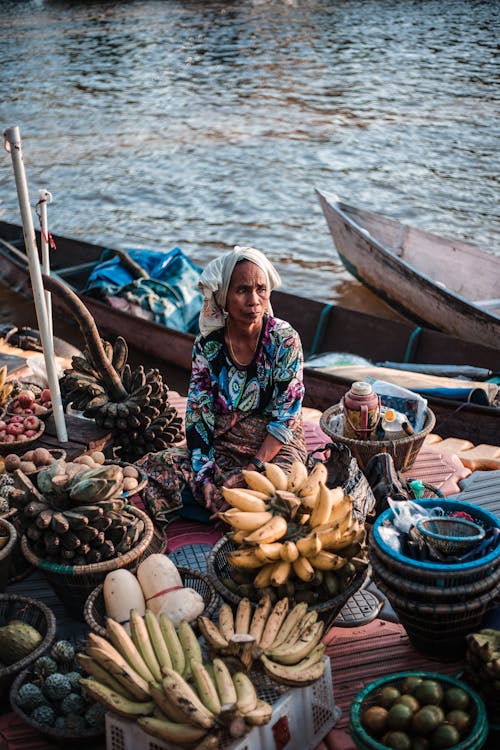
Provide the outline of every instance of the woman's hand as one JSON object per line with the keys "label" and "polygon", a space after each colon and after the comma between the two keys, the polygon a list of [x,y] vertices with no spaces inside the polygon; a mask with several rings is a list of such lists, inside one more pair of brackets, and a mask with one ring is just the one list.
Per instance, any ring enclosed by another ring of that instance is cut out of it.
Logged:
{"label": "woman's hand", "polygon": [[238,487],[242,487],[247,486],[243,478],[241,473],[238,472],[229,477],[224,480],[224,486],[229,488]]}
{"label": "woman's hand", "polygon": [[212,508],[213,501],[219,497],[220,493],[218,489],[215,484],[209,482],[203,485],[203,495],[205,503],[205,507],[208,509]]}

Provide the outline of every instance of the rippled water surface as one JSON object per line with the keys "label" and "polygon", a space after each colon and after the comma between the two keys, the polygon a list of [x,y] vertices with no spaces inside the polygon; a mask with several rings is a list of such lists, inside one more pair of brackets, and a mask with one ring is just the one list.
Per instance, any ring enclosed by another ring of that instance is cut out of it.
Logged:
{"label": "rippled water surface", "polygon": [[[499,102],[497,45],[500,25],[500,2],[472,0],[243,0],[239,2],[173,0],[114,2],[65,2],[61,0],[0,1],[0,126],[20,126],[32,204],[36,201],[38,188],[45,187],[55,195],[49,218],[54,232],[107,244],[169,248],[176,243],[202,264],[235,244],[252,244],[268,252],[281,269],[287,289],[325,299],[340,299],[357,291],[338,261],[313,188],[332,190],[346,200],[444,235],[464,239],[499,253],[498,184]],[[0,160],[0,211],[6,221],[20,222],[11,161],[6,152]]]}

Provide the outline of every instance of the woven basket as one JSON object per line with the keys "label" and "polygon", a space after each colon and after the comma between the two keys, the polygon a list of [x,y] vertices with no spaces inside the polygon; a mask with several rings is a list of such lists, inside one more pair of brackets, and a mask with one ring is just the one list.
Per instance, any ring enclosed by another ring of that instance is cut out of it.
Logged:
{"label": "woven basket", "polygon": [[[178,569],[184,586],[191,588],[198,592],[203,598],[205,604],[204,615],[210,618],[214,615],[219,603],[219,597],[216,590],[207,576],[199,571],[186,568],[180,567]],[[107,637],[107,633],[105,625],[106,620],[104,599],[103,594],[103,583],[93,590],[86,602],[84,610],[84,619],[91,630],[95,633],[103,637]]]}
{"label": "woven basket", "polygon": [[342,413],[343,409],[342,404],[336,404],[322,413],[320,420],[321,429],[334,441],[346,445],[357,460],[359,467],[364,470],[369,460],[378,453],[388,453],[393,457],[395,468],[399,471],[405,471],[413,465],[427,435],[431,432],[435,425],[435,415],[431,410],[427,409],[424,427],[418,433],[391,441],[383,440],[359,440],[350,438],[334,433],[330,428],[331,419]]}
{"label": "woven basket", "polygon": [[[207,572],[211,582],[224,600],[237,606],[243,597],[233,592],[224,585],[222,579],[228,577],[230,566],[224,553],[231,551],[237,547],[228,536],[223,536],[213,547],[207,558]],[[325,629],[329,628],[348,600],[363,584],[367,576],[368,569],[356,575],[345,591],[332,599],[309,606],[309,609],[317,610],[319,619],[325,622]]]}
{"label": "woven basket", "polygon": [[[16,441],[7,443],[5,442],[0,442],[0,454],[7,455],[11,453],[25,453],[29,448],[29,446],[39,440],[45,431],[45,423],[40,419],[40,428],[35,435],[23,441]],[[7,414],[6,416],[11,416]]]}
{"label": "woven basket", "polygon": [[378,579],[377,586],[387,598],[398,617],[399,622],[405,629],[410,640],[417,649],[430,656],[445,660],[455,660],[464,656],[466,648],[466,636],[480,629],[482,621],[495,596],[495,588],[482,595],[464,602],[425,603],[411,599],[394,591]]}
{"label": "woven basket", "polygon": [[10,700],[11,706],[14,711],[22,720],[26,724],[42,734],[53,742],[68,747],[68,743],[75,744],[84,744],[88,747],[93,747],[93,741],[98,740],[105,732],[105,724],[100,728],[88,728],[80,734],[69,733],[63,730],[43,724],[32,719],[17,703],[17,696],[20,688],[27,682],[31,682],[35,676],[29,667],[18,674],[13,683],[10,690]]}
{"label": "woven basket", "polygon": [[0,626],[12,620],[17,619],[33,626],[41,633],[43,639],[36,649],[22,659],[12,665],[0,668],[0,697],[5,695],[8,691],[12,682],[17,674],[30,665],[40,656],[47,652],[55,639],[56,629],[56,619],[51,609],[42,602],[22,596],[11,594],[0,594]]}
{"label": "woven basket", "polygon": [[154,536],[154,529],[152,521],[147,514],[132,506],[126,506],[128,511],[139,517],[144,521],[145,527],[143,534],[139,542],[127,553],[99,563],[82,566],[61,565],[49,562],[35,555],[31,549],[27,538],[24,534],[21,541],[22,553],[31,564],[42,571],[56,593],[71,613],[79,619],[83,619],[83,610],[87,599],[92,590],[99,584],[103,582],[107,573],[118,568],[134,569],[139,563],[143,557],[147,556]]}
{"label": "woven basket", "polygon": [[361,750],[386,750],[387,745],[383,744],[367,733],[362,724],[361,720],[364,711],[371,706],[376,705],[376,697],[385,686],[393,685],[399,688],[406,677],[417,677],[427,680],[433,680],[439,682],[444,689],[454,687],[461,688],[469,697],[473,722],[468,734],[462,738],[459,743],[453,745],[453,750],[480,750],[485,744],[488,734],[488,723],[484,703],[478,694],[465,683],[452,677],[438,673],[414,671],[389,674],[369,684],[357,693],[350,707],[350,734],[357,748]]}
{"label": "woven basket", "polygon": [[12,557],[16,545],[18,540],[18,535],[15,527],[5,518],[0,518],[0,528],[5,531],[8,537],[8,540],[6,544],[0,551],[0,592],[4,592],[9,580]]}
{"label": "woven basket", "polygon": [[120,466],[121,468],[125,468],[128,466],[133,466],[137,471],[139,475],[138,483],[137,487],[136,487],[131,490],[122,492],[122,498],[128,498],[137,494],[141,495],[148,483],[148,477],[146,473],[139,467],[134,464],[130,463],[121,460],[115,459],[117,460],[106,460],[104,465],[111,465],[111,464]]}

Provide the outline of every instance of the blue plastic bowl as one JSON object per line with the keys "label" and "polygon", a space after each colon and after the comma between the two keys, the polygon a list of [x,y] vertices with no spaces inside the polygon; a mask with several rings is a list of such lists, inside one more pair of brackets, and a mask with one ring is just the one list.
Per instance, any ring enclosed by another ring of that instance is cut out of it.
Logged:
{"label": "blue plastic bowl", "polygon": [[[395,565],[400,572],[407,572],[411,578],[413,574],[424,573],[433,576],[433,585],[442,586],[456,585],[475,580],[475,574],[481,577],[494,569],[500,562],[500,544],[493,550],[483,557],[468,562],[456,563],[440,563],[413,559],[393,550],[381,537],[380,528],[387,522],[395,518],[391,507],[382,512],[373,525],[372,534],[372,540],[376,551],[377,546],[388,557],[394,561]],[[455,511],[463,511],[471,516],[474,522],[486,530],[493,528],[500,528],[500,520],[492,513],[476,505],[458,500],[448,500],[444,498],[423,498],[417,502],[424,508],[442,508],[446,515]]]}

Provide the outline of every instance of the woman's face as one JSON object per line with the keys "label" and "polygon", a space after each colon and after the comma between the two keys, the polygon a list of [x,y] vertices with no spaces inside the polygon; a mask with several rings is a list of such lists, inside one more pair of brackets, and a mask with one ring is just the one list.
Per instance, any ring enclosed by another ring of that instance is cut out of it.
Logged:
{"label": "woman's face", "polygon": [[226,300],[226,309],[230,318],[244,325],[249,325],[261,322],[264,314],[266,312],[270,294],[265,273],[255,264],[249,261],[242,261],[237,263],[233,272]]}

